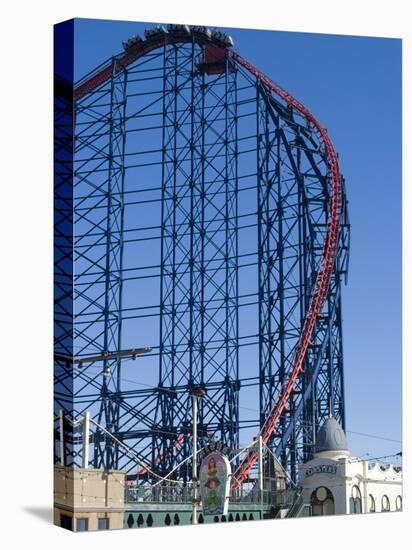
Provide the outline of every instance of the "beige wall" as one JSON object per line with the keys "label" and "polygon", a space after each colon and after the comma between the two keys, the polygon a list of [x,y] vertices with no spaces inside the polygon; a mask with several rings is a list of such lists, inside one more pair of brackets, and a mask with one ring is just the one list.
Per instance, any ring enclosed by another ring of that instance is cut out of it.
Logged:
{"label": "beige wall", "polygon": [[123,528],[124,515],[123,511],[119,512],[94,512],[90,511],[74,512],[61,509],[55,506],[54,511],[54,524],[61,527],[61,516],[64,515],[69,516],[73,518],[73,531],[77,531],[76,524],[76,520],[79,518],[88,518],[88,531],[94,531],[98,530],[98,518],[109,518],[109,529],[119,529]]}
{"label": "beige wall", "polygon": [[82,517],[88,518],[88,530],[98,530],[98,518],[108,517],[110,529],[123,528],[125,474],[120,471],[111,471],[55,466],[54,473],[54,499],[55,507],[54,524],[61,526],[61,514],[74,517],[73,530],[76,530],[76,519]]}

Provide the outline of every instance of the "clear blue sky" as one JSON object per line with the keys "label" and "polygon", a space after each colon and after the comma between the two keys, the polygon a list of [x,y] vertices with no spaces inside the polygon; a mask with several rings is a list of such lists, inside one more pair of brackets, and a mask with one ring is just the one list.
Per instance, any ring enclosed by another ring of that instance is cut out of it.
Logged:
{"label": "clear blue sky", "polygon": [[[401,65],[401,40],[234,29],[223,29],[231,34],[240,53],[307,106],[326,127],[340,157],[342,172],[346,179],[352,234],[349,284],[343,291],[346,408],[348,437],[351,453],[360,456],[367,454],[373,457],[396,453],[402,448],[399,442],[357,435],[355,431],[401,441]],[[76,57],[75,74],[77,79],[121,49],[121,42],[136,33],[141,33],[151,24],[107,21],[76,20]]]}

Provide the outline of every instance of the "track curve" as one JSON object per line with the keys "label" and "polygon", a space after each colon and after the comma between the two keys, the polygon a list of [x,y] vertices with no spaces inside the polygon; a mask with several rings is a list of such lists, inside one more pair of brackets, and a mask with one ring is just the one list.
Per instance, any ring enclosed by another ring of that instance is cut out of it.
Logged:
{"label": "track curve", "polygon": [[[280,97],[305,117],[309,124],[312,125],[319,137],[324,143],[328,161],[330,198],[328,208],[328,216],[326,237],[323,246],[323,264],[318,272],[312,290],[301,334],[296,349],[296,355],[293,368],[290,373],[279,400],[272,407],[260,432],[264,445],[274,433],[277,422],[285,409],[289,398],[294,389],[297,378],[302,371],[302,365],[308,348],[310,344],[316,320],[322,309],[327,297],[331,278],[337,253],[339,240],[340,219],[342,207],[342,185],[337,154],[326,131],[308,109],[292,96],[275,84],[264,74],[234,51],[230,53],[234,60],[259,79],[263,86]],[[232,488],[238,488],[247,477],[250,470],[258,458],[257,452],[252,451],[241,462],[232,479]]]}
{"label": "track curve", "polygon": [[[278,96],[304,117],[324,146],[328,165],[328,176],[329,198],[326,236],[323,244],[322,262],[311,291],[309,303],[298,342],[296,346],[293,367],[288,374],[279,398],[273,405],[260,431],[263,443],[266,444],[274,433],[279,420],[295,387],[298,377],[303,370],[302,365],[312,337],[316,321],[327,298],[332,274],[338,250],[342,207],[342,182],[337,154],[326,130],[307,108],[234,50],[223,46],[203,33],[193,29],[191,34],[181,31],[167,32],[167,44],[189,43],[193,40],[202,45],[211,44],[216,47],[226,49],[226,53],[233,61],[258,79],[269,92]],[[78,83],[74,89],[74,101],[78,101],[121,72],[140,57],[165,45],[164,35],[156,39],[139,42],[123,53],[113,57],[112,61],[100,67],[93,73]],[[258,459],[257,451],[250,451],[240,463],[232,478],[232,489],[238,488],[246,480],[251,469]]]}

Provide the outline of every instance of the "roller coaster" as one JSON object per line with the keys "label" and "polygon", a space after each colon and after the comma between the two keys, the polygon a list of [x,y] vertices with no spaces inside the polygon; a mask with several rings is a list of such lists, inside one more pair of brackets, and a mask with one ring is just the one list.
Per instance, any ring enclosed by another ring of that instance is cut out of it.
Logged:
{"label": "roller coaster", "polygon": [[[161,478],[187,483],[191,480],[192,422],[190,402],[194,390],[202,389],[205,396],[199,403],[198,435],[201,447],[212,441],[222,442],[234,458],[233,491],[254,480],[253,469],[258,458],[257,436],[282,465],[292,482],[296,481],[297,465],[313,456],[316,430],[326,417],[333,415],[345,429],[341,288],[348,271],[350,231],[344,179],[340,172],[338,155],[325,129],[305,106],[240,55],[229,35],[198,26],[160,25],[126,41],[121,51],[75,83],[55,75],[55,461],[70,466],[80,466],[83,433],[74,422],[88,412],[96,428],[90,437],[93,468],[123,469],[144,482]],[[140,459],[138,469],[128,449]]]}

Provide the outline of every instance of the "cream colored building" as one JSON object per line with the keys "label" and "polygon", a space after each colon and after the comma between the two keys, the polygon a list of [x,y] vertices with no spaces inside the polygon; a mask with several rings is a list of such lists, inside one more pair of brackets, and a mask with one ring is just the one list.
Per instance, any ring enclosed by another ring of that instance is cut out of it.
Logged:
{"label": "cream colored building", "polygon": [[75,531],[91,531],[123,528],[125,476],[124,472],[54,466],[54,524]]}
{"label": "cream colored building", "polygon": [[303,491],[303,500],[306,511],[305,515],[322,515],[364,513],[388,511],[400,511],[402,507],[402,474],[401,469],[393,466],[383,466],[350,456],[347,446],[345,433],[334,418],[329,418],[318,432],[314,458],[299,467],[299,484]]}

